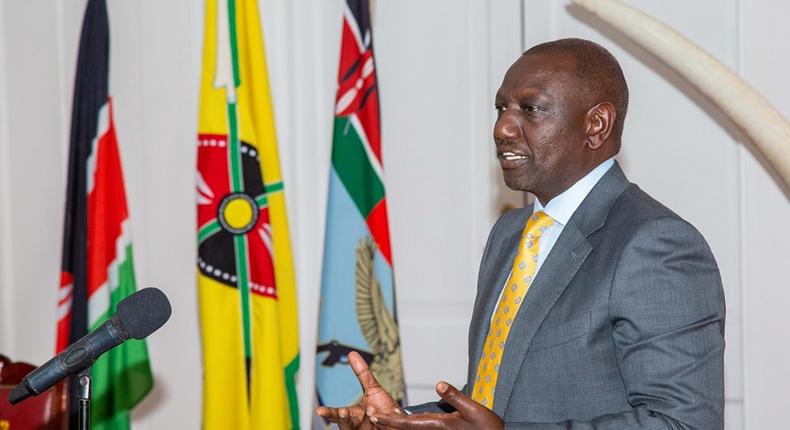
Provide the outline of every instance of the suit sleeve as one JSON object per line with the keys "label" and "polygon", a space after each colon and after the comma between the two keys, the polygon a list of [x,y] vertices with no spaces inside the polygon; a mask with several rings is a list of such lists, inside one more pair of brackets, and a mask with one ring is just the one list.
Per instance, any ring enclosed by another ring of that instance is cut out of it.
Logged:
{"label": "suit sleeve", "polygon": [[610,293],[610,318],[613,325],[613,341],[621,377],[625,386],[628,402],[633,408],[626,412],[598,417],[589,421],[569,421],[558,423],[507,423],[506,428],[530,430],[604,430],[636,429],[675,430],[723,430],[724,389],[723,364],[725,307],[720,275],[713,256],[701,235],[689,224],[677,218],[666,217],[650,221],[641,227],[626,244],[617,264]]}

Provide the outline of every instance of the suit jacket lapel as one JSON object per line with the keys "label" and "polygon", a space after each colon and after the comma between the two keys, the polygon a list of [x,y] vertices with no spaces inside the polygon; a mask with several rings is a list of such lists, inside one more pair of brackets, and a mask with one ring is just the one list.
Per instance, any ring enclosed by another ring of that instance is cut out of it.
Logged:
{"label": "suit jacket lapel", "polygon": [[[630,185],[616,162],[590,192],[566,225],[554,246],[544,262],[515,318],[507,342],[500,366],[495,395],[493,411],[498,415],[503,417],[515,383],[528,349],[537,331],[551,309],[567,287],[593,249],[586,238],[604,225],[608,213],[617,198]],[[494,298],[487,301],[486,315],[491,315],[498,295],[488,293]],[[479,356],[486,333],[483,333],[478,345],[476,360],[479,360]],[[497,282],[499,289],[504,284],[506,277]],[[510,263],[515,256],[516,249],[510,255]],[[518,247],[518,241],[511,246]],[[509,265],[507,270],[499,270],[509,273]],[[473,381],[473,374],[468,381]]]}
{"label": "suit jacket lapel", "polygon": [[564,291],[593,248],[574,224],[569,221],[544,263],[527,293],[524,303],[521,305],[511,328],[507,343],[501,363],[497,382],[493,411],[502,417],[524,358],[534,336],[551,308]]}

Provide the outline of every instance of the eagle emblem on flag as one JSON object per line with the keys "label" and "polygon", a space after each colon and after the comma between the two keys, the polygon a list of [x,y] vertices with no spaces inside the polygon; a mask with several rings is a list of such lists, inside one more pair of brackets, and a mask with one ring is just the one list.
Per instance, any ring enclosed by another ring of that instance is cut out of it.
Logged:
{"label": "eagle emblem on flag", "polygon": [[384,389],[400,402],[404,399],[404,379],[403,379],[398,326],[394,317],[389,311],[385,302],[380,283],[376,277],[374,271],[375,244],[369,239],[365,238],[360,241],[356,251],[356,309],[357,319],[363,336],[372,350],[373,358],[370,364],[371,370]]}

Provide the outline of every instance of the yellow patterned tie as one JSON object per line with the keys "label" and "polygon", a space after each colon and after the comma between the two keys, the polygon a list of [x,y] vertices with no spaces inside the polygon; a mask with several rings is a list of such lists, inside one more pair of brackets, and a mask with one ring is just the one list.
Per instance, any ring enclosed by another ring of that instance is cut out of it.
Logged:
{"label": "yellow patterned tie", "polygon": [[478,367],[472,394],[472,398],[479,403],[491,409],[493,405],[494,395],[500,364],[509,332],[516,314],[530,286],[536,271],[539,248],[539,240],[544,231],[554,223],[553,219],[542,211],[538,211],[530,217],[523,232],[519,247],[519,251],[514,260],[510,277],[506,285],[491,321],[490,328],[483,347],[483,352]]}

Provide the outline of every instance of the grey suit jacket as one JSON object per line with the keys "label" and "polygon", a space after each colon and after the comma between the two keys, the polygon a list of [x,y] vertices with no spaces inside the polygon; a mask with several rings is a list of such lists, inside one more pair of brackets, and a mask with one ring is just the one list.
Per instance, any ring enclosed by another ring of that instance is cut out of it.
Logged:
{"label": "grey suit jacket", "polygon": [[[723,429],[723,366],[725,305],[719,271],[705,240],[693,227],[628,181],[616,163],[592,190],[568,222],[537,275],[515,319],[507,341],[495,391],[493,411],[505,420],[507,429]],[[493,227],[482,258],[475,306],[469,329],[469,363],[467,392],[471,390],[491,316],[514,259],[521,233],[532,207],[507,212]]]}

